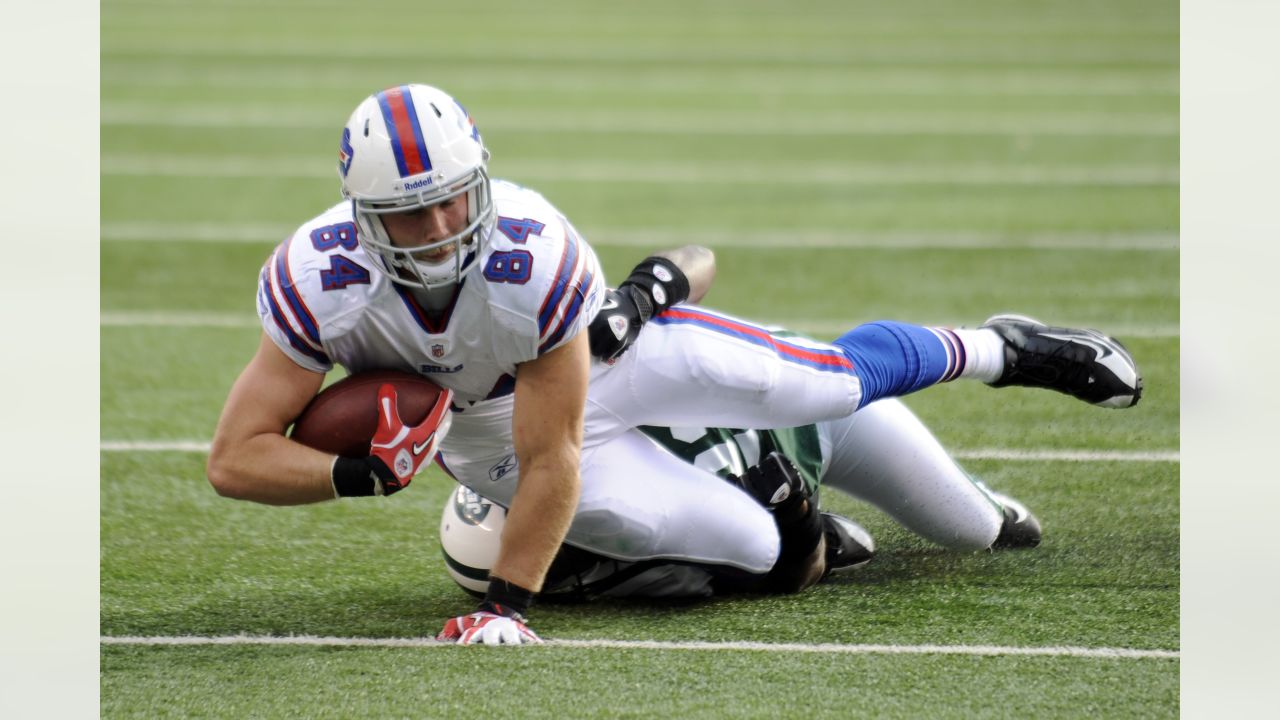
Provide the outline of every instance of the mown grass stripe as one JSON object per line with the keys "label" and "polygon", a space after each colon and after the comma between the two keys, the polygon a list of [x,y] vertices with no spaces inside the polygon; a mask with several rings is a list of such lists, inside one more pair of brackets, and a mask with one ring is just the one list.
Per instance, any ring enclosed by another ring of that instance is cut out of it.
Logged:
{"label": "mown grass stripe", "polygon": [[[892,50],[843,40],[838,46],[805,45],[796,49],[780,46],[741,48],[738,43],[726,45],[704,41],[686,49],[611,45],[597,43],[545,44],[533,51],[519,46],[487,43],[481,49],[453,47],[437,57],[446,62],[565,63],[591,63],[623,66],[646,65],[758,65],[795,67],[881,65],[910,66],[968,66],[979,65],[1097,67],[1123,65],[1161,68],[1177,66],[1178,56],[1176,47],[1143,47],[1130,44],[1108,48],[1079,46],[1048,47],[1042,38],[1031,37],[1024,43],[1001,45],[966,42],[946,47],[936,39],[911,44],[899,43]],[[210,58],[252,58],[265,60],[295,59],[379,61],[398,60],[421,62],[436,59],[425,56],[421,43],[327,43],[322,47],[313,41],[290,44],[278,41],[267,44],[251,38],[241,42],[157,42],[150,45],[103,43],[103,58],[119,57]]]}
{"label": "mown grass stripe", "polygon": [[[759,96],[764,93],[780,96],[855,97],[1032,97],[1036,98],[1163,97],[1179,95],[1176,73],[1086,73],[1009,68],[992,71],[964,69],[957,73],[941,74],[931,71],[872,68],[826,73],[759,72],[748,74],[727,70],[708,71],[691,67],[677,76],[664,72],[633,72],[626,81],[630,92],[660,92],[667,95]],[[317,73],[314,67],[266,66],[249,73],[223,67],[158,67],[153,63],[121,62],[102,68],[102,83],[106,87],[185,88],[196,86],[237,89],[260,88],[348,90],[366,83],[368,72],[338,65]],[[584,66],[565,71],[496,72],[478,68],[451,74],[451,82],[470,91],[526,90],[534,84],[542,91],[588,96],[617,89],[618,79],[615,69]]]}
{"label": "mown grass stripe", "polygon": [[[1042,186],[1071,185],[1099,186],[1174,185],[1180,181],[1177,166],[1156,165],[1082,166],[1024,165],[838,165],[813,164],[791,168],[770,164],[731,162],[703,162],[697,163],[571,162],[509,162],[502,165],[502,174],[527,182],[566,182],[722,185],[834,185],[910,186],[915,185],[1021,185]],[[335,179],[337,174],[332,164],[312,157],[276,157],[164,155],[103,155],[100,174],[106,176]]]}
{"label": "mown grass stripe", "polygon": [[[107,311],[100,314],[100,327],[107,327],[244,328],[256,328],[260,326],[258,318],[252,315],[236,313],[226,313],[167,311]],[[765,320],[759,322],[766,326],[777,326],[812,335],[834,337],[850,329],[849,321],[835,320]],[[1107,331],[1121,338],[1150,338],[1159,339],[1176,338],[1180,336],[1180,328],[1174,324],[1126,325],[1107,324]],[[1090,322],[1063,322],[1068,326],[1090,326]],[[943,323],[949,326],[963,326],[964,322]]]}
{"label": "mown grass stripe", "polygon": [[[703,651],[923,655],[1030,656],[1123,659],[1180,659],[1180,651],[1176,650],[1057,646],[1037,647],[927,645],[821,644],[734,642],[681,642],[653,641],[548,639],[546,645],[554,647],[658,650],[663,651]],[[372,638],[352,637],[231,635],[227,636],[100,636],[100,642],[105,645],[138,645],[151,646],[250,645],[426,648],[451,647],[453,643],[438,641],[433,638]]]}
{"label": "mown grass stripe", "polygon": [[983,460],[1088,462],[1103,461],[1115,461],[1153,463],[1180,463],[1180,451],[1101,451],[1079,450],[1056,450],[1046,449],[1024,450],[988,447],[989,448],[960,449],[950,453],[954,458]]}
{"label": "mown grass stripe", "polygon": [[[692,243],[716,247],[786,248],[975,250],[1024,248],[1102,251],[1175,251],[1179,249],[1179,234],[1166,232],[1086,232],[928,231],[834,231],[830,230],[746,231],[654,228],[648,229],[585,228],[592,245],[606,247],[653,247],[670,243]],[[170,223],[118,221],[102,223],[101,240],[108,241],[275,243],[291,234],[297,227],[281,224],[231,223]]]}
{"label": "mown grass stripe", "polygon": [[[976,448],[955,450],[950,453],[959,459],[1023,461],[1099,462],[1180,463],[1179,451],[1114,451],[1038,449]],[[210,442],[194,440],[154,441],[138,441],[106,440],[100,443],[100,452],[155,452],[208,453],[210,448]]]}
{"label": "mown grass stripe", "polygon": [[[484,132],[632,134],[742,136],[881,136],[1026,136],[1175,137],[1180,134],[1177,113],[1110,114],[1058,113],[947,116],[939,113],[856,115],[778,115],[745,117],[740,113],[685,112],[646,116],[637,112],[553,114],[497,113],[483,122]],[[350,110],[346,108],[292,108],[254,106],[249,104],[192,106],[188,105],[156,106],[143,104],[104,103],[99,114],[101,126],[168,127],[323,129],[333,131]]]}

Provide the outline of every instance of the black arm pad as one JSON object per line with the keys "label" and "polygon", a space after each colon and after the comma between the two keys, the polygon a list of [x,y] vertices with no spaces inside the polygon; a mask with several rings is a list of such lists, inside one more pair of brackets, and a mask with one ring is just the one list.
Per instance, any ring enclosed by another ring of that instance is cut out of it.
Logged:
{"label": "black arm pad", "polygon": [[650,256],[637,265],[629,277],[619,285],[619,289],[630,286],[640,291],[634,295],[640,314],[641,323],[647,322],[650,317],[688,299],[690,291],[690,286],[687,276],[673,261],[657,256]]}

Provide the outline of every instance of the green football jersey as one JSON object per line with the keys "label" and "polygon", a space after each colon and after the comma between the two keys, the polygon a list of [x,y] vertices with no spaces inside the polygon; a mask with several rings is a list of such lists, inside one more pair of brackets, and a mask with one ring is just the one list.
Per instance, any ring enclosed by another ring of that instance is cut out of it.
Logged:
{"label": "green football jersey", "polygon": [[816,492],[820,482],[822,458],[816,425],[807,425],[799,427],[769,430],[718,428],[672,428],[643,426],[639,429],[676,455],[691,464],[724,477],[730,474],[741,475],[751,466],[758,464],[761,458],[775,450],[786,456],[798,469],[811,490]]}

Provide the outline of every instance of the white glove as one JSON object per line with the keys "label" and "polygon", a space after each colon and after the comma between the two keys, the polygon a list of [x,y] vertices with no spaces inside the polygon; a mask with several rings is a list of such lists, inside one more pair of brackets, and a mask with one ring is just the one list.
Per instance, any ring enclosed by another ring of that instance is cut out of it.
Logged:
{"label": "white glove", "polygon": [[459,645],[470,645],[474,644],[495,645],[543,644],[542,640],[525,625],[522,616],[511,617],[485,611],[479,611],[468,615],[456,617],[448,621],[441,633],[437,636],[437,640],[452,641]]}

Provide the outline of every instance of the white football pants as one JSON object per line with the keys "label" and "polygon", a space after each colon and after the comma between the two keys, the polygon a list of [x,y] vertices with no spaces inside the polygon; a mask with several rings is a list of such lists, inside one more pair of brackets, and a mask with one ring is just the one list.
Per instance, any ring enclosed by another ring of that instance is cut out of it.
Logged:
{"label": "white football pants", "polygon": [[[995,536],[985,539],[993,516],[997,532],[999,512],[949,459],[927,430],[908,412],[878,411],[865,416],[916,428],[900,431],[910,447],[891,447],[883,435],[848,450],[861,391],[855,368],[838,348],[811,340],[773,335],[761,327],[719,313],[683,306],[663,316],[668,322],[650,322],[632,348],[613,366],[595,365],[588,395],[581,466],[582,489],[578,509],[566,540],[572,545],[623,561],[659,558],[725,565],[754,573],[768,572],[777,557],[780,542],[771,515],[742,492],[711,473],[685,463],[636,430],[635,426],[777,428],[843,420],[826,429],[833,485],[872,502],[917,532],[952,547],[986,547]],[[449,445],[469,448],[469,452],[442,451],[443,464],[458,481],[506,508],[514,495],[518,470],[511,447],[479,449],[471,440]],[[909,491],[897,487],[896,477],[920,487]],[[887,455],[877,461],[858,456],[867,452]],[[876,476],[872,483],[858,481],[859,472]],[[845,463],[854,463],[861,469],[846,474]],[[932,443],[934,450],[918,451],[921,443]],[[946,486],[931,503],[937,485]],[[987,523],[968,516],[982,514]],[[957,511],[967,518],[955,523]],[[950,467],[941,479],[936,471]]]}

